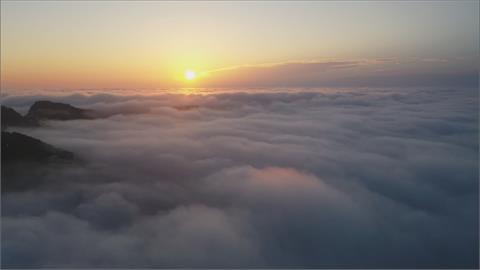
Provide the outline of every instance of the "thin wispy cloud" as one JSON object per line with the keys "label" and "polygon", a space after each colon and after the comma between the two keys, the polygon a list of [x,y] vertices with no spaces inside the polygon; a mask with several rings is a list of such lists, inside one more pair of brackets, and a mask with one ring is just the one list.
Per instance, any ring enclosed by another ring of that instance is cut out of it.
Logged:
{"label": "thin wispy cloud", "polygon": [[[478,68],[474,65],[469,65],[469,68],[460,71],[452,68],[463,64],[454,59],[414,58],[407,59],[389,58],[380,58],[378,59],[341,60],[291,62],[236,66],[217,69],[202,73],[202,77],[198,85],[210,87],[243,87],[247,86],[268,87],[317,87],[321,86],[328,87],[344,87],[361,86],[370,87],[387,86],[391,87],[418,86],[435,86],[442,85],[475,87],[478,81]],[[432,68],[432,64],[443,64],[443,66]]]}

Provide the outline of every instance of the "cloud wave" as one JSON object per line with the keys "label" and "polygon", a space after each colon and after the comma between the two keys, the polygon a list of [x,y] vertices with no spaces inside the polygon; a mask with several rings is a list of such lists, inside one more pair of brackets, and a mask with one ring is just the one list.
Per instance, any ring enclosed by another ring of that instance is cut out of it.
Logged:
{"label": "cloud wave", "polygon": [[[397,91],[366,90],[256,93],[227,93],[207,95],[90,95],[50,96],[51,100],[67,102],[80,107],[102,110],[109,118],[95,120],[53,121],[41,128],[17,130],[75,153],[85,162],[68,166],[35,168],[42,185],[23,192],[2,193],[2,267],[273,267],[358,268],[478,268],[478,92],[466,89],[421,89]],[[3,99],[3,104],[23,110],[39,96],[11,96]]]}

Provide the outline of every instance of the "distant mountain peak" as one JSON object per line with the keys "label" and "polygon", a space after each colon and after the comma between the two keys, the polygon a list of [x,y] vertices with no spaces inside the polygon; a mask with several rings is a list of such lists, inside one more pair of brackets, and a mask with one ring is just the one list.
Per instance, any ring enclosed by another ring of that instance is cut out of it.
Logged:
{"label": "distant mountain peak", "polygon": [[44,100],[36,101],[30,108],[26,116],[26,117],[36,119],[42,119],[63,120],[86,119],[90,119],[94,118],[90,115],[91,111],[90,110],[82,109],[73,106],[69,104],[55,102]]}
{"label": "distant mountain peak", "polygon": [[37,120],[35,119],[30,118],[22,116],[21,114],[17,112],[13,109],[9,107],[1,105],[1,125],[2,129],[6,128],[9,126],[21,126],[25,127],[30,126],[38,126],[39,124]]}
{"label": "distant mountain peak", "polygon": [[75,156],[71,152],[61,149],[55,147],[35,138],[16,132],[10,132],[2,131],[1,134],[2,140],[1,145],[2,143],[2,164],[18,161],[30,161],[45,162],[53,158],[61,160],[71,160]]}

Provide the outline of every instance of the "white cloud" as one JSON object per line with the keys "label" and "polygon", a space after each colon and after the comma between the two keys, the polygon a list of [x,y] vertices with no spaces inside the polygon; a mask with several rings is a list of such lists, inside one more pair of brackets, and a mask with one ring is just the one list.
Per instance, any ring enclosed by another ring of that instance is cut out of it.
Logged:
{"label": "white cloud", "polygon": [[[149,96],[83,95],[61,96],[47,98],[114,114],[108,118],[89,121],[50,122],[45,127],[20,131],[76,153],[83,161],[69,166],[40,167],[35,175],[42,180],[43,185],[24,192],[7,192],[2,195],[2,257],[4,266],[89,267],[300,267],[408,268],[473,267],[478,265],[478,92],[469,90],[412,90],[396,91],[378,90],[356,91],[233,93],[202,96],[162,95]],[[19,108],[27,108],[38,96],[7,97],[2,103]]]}

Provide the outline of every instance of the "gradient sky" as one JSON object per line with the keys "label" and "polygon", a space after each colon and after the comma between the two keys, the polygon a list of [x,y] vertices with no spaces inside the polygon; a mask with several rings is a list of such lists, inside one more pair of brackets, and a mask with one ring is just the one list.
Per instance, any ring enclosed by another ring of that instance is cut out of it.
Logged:
{"label": "gradient sky", "polygon": [[[182,86],[260,86],[309,86],[440,85],[475,85],[478,79],[479,41],[479,1],[373,2],[238,2],[76,1],[37,2],[1,1],[1,85],[3,90],[28,89],[130,88],[164,88]],[[192,69],[201,75],[195,82],[186,82],[182,76],[186,69]]]}

